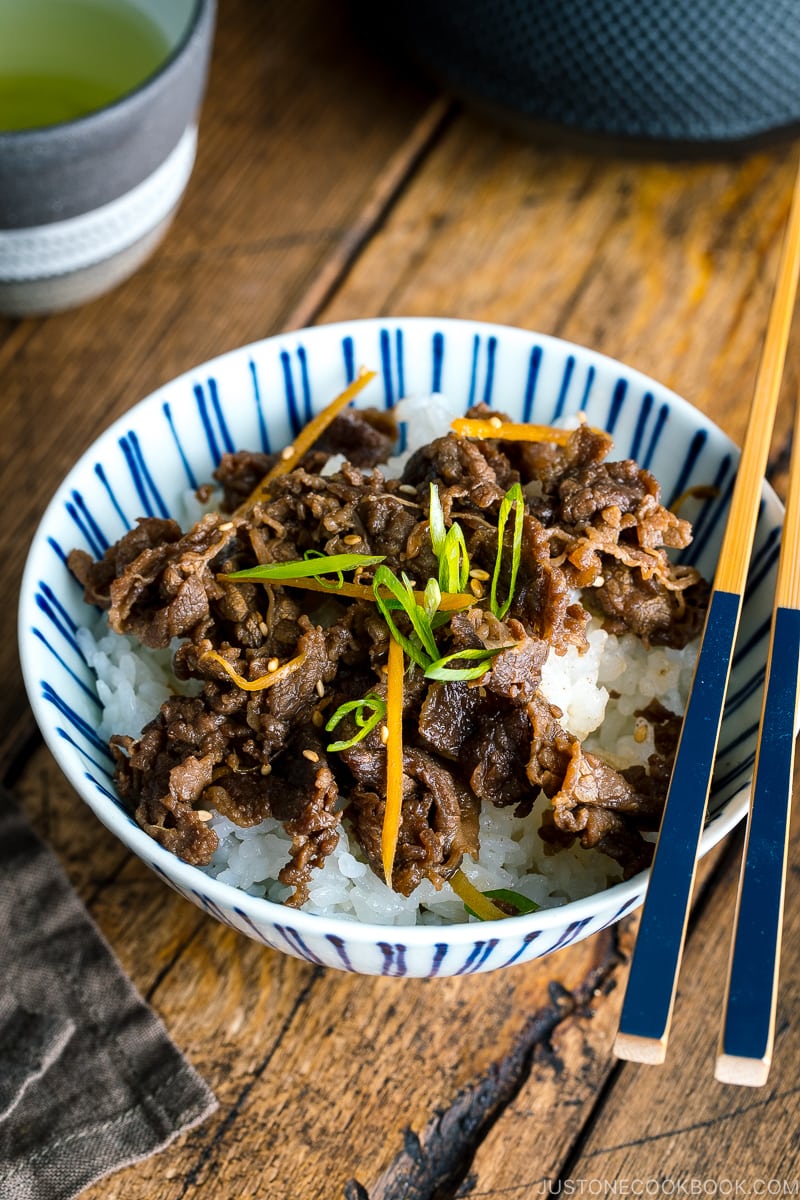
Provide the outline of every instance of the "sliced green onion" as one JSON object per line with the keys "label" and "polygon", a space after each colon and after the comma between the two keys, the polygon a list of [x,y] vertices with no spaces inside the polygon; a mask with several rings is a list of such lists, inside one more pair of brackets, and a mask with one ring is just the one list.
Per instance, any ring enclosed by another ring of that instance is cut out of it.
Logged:
{"label": "sliced green onion", "polygon": [[[495,901],[500,901],[516,909],[517,915],[523,915],[538,911],[540,906],[520,893],[507,888],[497,888],[480,893],[486,898]],[[467,913],[472,916],[479,917],[478,913],[473,910],[468,903],[464,902]]]}
{"label": "sliced green onion", "polygon": [[[327,746],[328,751],[341,751],[351,747],[367,736],[386,715],[386,702],[375,693],[370,692],[361,699],[344,703],[334,712],[324,727],[327,732],[333,731],[343,718],[351,712],[355,714],[355,722],[359,728],[354,736],[348,740],[335,741]],[[370,716],[366,716],[366,710],[370,712]]]}
{"label": "sliced green onion", "polygon": [[[425,671],[425,678],[440,681],[467,680],[479,678],[488,670],[493,657],[508,647],[501,647],[492,648],[471,648],[459,650],[444,656],[429,665]],[[477,665],[470,667],[451,667],[447,664],[458,660],[477,661]]]}
{"label": "sliced green onion", "polygon": [[423,607],[427,617],[431,623],[431,628],[434,627],[433,623],[438,609],[441,602],[441,590],[436,580],[430,577],[424,589],[423,600]]}
{"label": "sliced green onion", "polygon": [[436,484],[431,482],[430,487],[429,524],[432,549],[438,560],[443,552],[446,534],[446,530],[442,508]]}
{"label": "sliced green onion", "polygon": [[[336,576],[336,580],[326,580],[318,576],[319,583],[331,590],[335,590],[342,587],[344,580],[343,572],[339,570],[335,572]],[[315,549],[310,549],[304,552],[304,560],[308,561],[330,557],[323,552]]]}
{"label": "sliced green onion", "polygon": [[[378,566],[373,581],[373,591],[377,605],[393,637],[412,660],[424,669],[439,656],[430,620],[425,611],[416,601],[410,581],[403,575],[402,583],[388,567]],[[385,588],[399,604],[410,620],[421,645],[417,644],[400,632],[390,614],[390,607],[385,597],[381,595],[380,588]]]}
{"label": "sliced green onion", "polygon": [[464,535],[459,523],[453,522],[448,530],[445,525],[443,512],[437,486],[431,482],[430,488],[429,523],[431,545],[438,562],[438,580],[441,591],[454,593],[463,592],[467,585],[469,574],[469,559]]}
{"label": "sliced green onion", "polygon": [[[493,614],[500,619],[504,618],[512,602],[520,563],[525,501],[520,483],[516,483],[506,492],[500,507],[497,530],[497,552],[490,592],[490,607]],[[502,563],[504,546],[504,531],[512,505],[514,509],[514,524],[512,544],[512,558],[507,598],[503,602],[498,601],[497,590]]]}
{"label": "sliced green onion", "polygon": [[223,579],[263,581],[311,577],[354,570],[360,567],[372,566],[383,562],[386,556],[364,555],[349,552],[348,554],[324,555],[319,559],[315,558],[264,564],[224,575]]}
{"label": "sliced green onion", "polygon": [[428,614],[425,607],[419,605],[416,600],[412,583],[404,573],[402,573],[402,584],[406,591],[408,602],[406,606],[406,611],[423,648],[430,657],[435,660],[439,655],[439,650],[436,643]]}
{"label": "sliced green onion", "polygon": [[466,588],[469,575],[469,559],[463,531],[457,522],[453,522],[446,534],[442,552],[439,558],[439,583],[442,590],[449,592],[460,592]]}

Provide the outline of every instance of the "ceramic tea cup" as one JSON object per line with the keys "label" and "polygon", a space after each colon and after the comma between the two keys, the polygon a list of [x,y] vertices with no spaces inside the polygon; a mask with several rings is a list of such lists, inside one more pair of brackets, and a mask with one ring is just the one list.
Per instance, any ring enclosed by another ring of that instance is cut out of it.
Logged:
{"label": "ceramic tea cup", "polygon": [[[16,316],[50,312],[76,305],[95,297],[128,277],[152,252],[169,226],[189,179],[195,158],[198,116],[206,80],[215,16],[215,0],[125,0],[125,8],[157,38],[154,68],[116,97],[71,119],[14,127],[14,114],[0,126],[0,313]],[[62,69],[51,46],[36,65],[36,47],[18,36],[11,70],[28,73],[29,89],[39,100],[47,90],[49,78]],[[74,34],[72,9],[88,22],[84,0],[42,0],[58,11],[52,27],[41,23],[35,37],[50,38],[59,19],[68,33]],[[111,37],[103,33],[97,54],[112,56]],[[0,119],[2,114],[4,64],[0,53]],[[4,17],[0,2],[0,34]],[[32,61],[22,62],[24,50]],[[117,6],[115,20],[124,9]]]}

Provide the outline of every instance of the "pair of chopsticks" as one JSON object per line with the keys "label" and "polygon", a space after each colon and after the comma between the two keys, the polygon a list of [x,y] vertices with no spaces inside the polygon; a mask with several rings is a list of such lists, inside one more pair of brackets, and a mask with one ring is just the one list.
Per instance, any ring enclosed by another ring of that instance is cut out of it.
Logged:
{"label": "pair of chopsticks", "polygon": [[[797,290],[800,261],[800,170],[795,185],[749,420],[653,864],[614,1049],[618,1057],[644,1063],[663,1063],[666,1053],[696,865],[742,603]],[[772,1057],[784,897],[800,659],[800,401],[796,411],[788,493],[776,585],[762,712],[715,1076],[722,1082],[759,1086],[766,1082]]]}

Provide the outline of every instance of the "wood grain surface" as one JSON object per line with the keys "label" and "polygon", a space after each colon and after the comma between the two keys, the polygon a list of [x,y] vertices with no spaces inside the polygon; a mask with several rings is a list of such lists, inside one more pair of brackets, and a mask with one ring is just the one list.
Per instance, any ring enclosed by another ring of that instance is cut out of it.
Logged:
{"label": "wood grain surface", "polygon": [[[164,887],[83,809],[35,733],[16,664],[15,605],[19,574],[36,521],[64,471],[111,419],[169,377],[221,351],[291,325],[379,314],[442,314],[519,324],[586,343],[660,378],[703,409],[737,440],[743,435],[798,154],[790,147],[727,162],[672,164],[595,157],[527,142],[454,104],[405,68],[388,64],[364,41],[346,6],[315,1],[221,0],[211,82],[203,112],[199,158],[185,202],[158,253],[133,279],[99,302],[47,319],[0,323],[3,476],[11,519],[2,524],[3,687],[0,691],[3,772],[37,829],[49,841],[130,976],[220,1099],[219,1113],[160,1154],[88,1189],[87,1200],[455,1200],[466,1197],[517,1200],[553,1193],[604,1195],[639,1181],[643,1194],[727,1180],[756,1195],[758,1180],[791,1184],[800,1174],[796,1120],[800,1047],[797,1024],[800,951],[797,835],[793,838],[776,1059],[767,1088],[744,1092],[714,1082],[712,1073],[740,845],[735,837],[703,861],[667,1065],[659,1069],[617,1064],[610,1055],[636,919],[542,961],[491,975],[427,981],[351,977],[281,956],[222,927]],[[780,491],[787,469],[800,332],[795,322],[769,471]]]}

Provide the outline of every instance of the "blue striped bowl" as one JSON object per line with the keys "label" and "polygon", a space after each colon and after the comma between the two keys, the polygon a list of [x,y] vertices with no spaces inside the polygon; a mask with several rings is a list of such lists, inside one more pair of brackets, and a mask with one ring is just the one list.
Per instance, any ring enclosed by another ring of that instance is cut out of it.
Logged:
{"label": "blue striped bowl", "polygon": [[[65,568],[65,553],[79,545],[97,556],[141,514],[170,516],[180,493],[207,480],[223,452],[239,447],[280,449],[365,364],[380,373],[358,402],[391,407],[404,395],[441,391],[465,406],[484,401],[520,419],[548,423],[577,411],[613,434],[618,457],[634,456],[660,479],[667,504],[693,485],[714,484],[716,498],[692,502],[696,536],[685,558],[712,576],[739,452],[718,428],[678,396],[641,374],[588,349],[522,330],[467,321],[416,318],[356,321],[277,336],[227,354],[172,381],[141,402],[98,438],[69,474],[47,509],[32,545],[23,582],[19,618],[21,658],[30,701],[48,746],[77,792],[109,828],[170,886],[214,917],[266,945],[319,964],[361,973],[416,976],[455,975],[496,969],[542,956],[602,929],[636,908],[643,899],[647,873],[593,896],[558,908],[487,924],[408,928],[317,917],[253,898],[179,861],[140,830],[116,798],[106,746],[95,735],[98,713],[94,678],[77,650],[75,628],[86,617],[80,589]],[[765,484],[753,560],[702,852],[707,852],[745,813],[751,777],[782,511],[774,492]]]}

